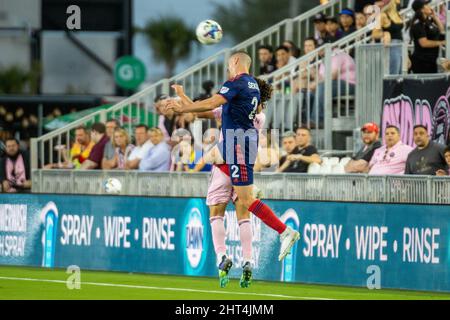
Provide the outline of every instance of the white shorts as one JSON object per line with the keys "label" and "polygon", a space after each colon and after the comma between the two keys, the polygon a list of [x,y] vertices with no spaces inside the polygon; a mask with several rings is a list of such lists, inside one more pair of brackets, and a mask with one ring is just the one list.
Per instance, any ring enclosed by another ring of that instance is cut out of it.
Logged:
{"label": "white shorts", "polygon": [[233,188],[230,177],[220,170],[217,166],[213,166],[209,182],[206,203],[209,206],[227,203],[231,201],[235,202],[237,198],[237,194]]}

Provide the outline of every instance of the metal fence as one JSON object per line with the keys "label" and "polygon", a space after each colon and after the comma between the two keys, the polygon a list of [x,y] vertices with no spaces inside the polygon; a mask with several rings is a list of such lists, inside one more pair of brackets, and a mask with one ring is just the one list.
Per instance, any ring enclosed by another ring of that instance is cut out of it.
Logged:
{"label": "metal fence", "polygon": [[[268,79],[272,81],[277,89],[267,111],[269,120],[273,128],[284,130],[299,125],[305,125],[313,129],[314,143],[319,149],[353,149],[347,141],[351,141],[352,130],[356,127],[358,114],[365,114],[365,104],[355,107],[355,89],[350,81],[345,80],[348,70],[356,66],[339,66],[337,79],[331,79],[331,65],[336,54],[344,54],[353,55],[357,45],[367,43],[371,40],[370,33],[372,26],[367,26],[330,45],[325,47],[325,55],[318,49],[271,74]],[[150,114],[156,114],[153,108],[153,100],[158,94],[170,92],[170,85],[176,83],[183,85],[187,94],[192,98],[199,94],[203,80],[212,80],[218,85],[226,79],[226,61],[233,50],[247,50],[256,62],[257,49],[260,44],[274,44],[286,39],[293,39],[300,43],[308,36],[312,34],[312,17],[319,12],[335,15],[340,9],[351,4],[351,0],[333,0],[293,19],[287,19],[260,33],[233,48],[224,50],[170,79],[164,79],[148,87],[108,109],[99,111],[74,122],[67,126],[31,141],[31,166],[35,169],[49,163],[59,162],[61,155],[54,150],[56,146],[63,145],[69,150],[74,129],[81,125],[89,125],[97,121],[105,121],[111,118],[123,119],[127,115],[129,119],[124,125],[130,132],[135,124],[148,121]],[[306,85],[300,85],[298,91],[292,90],[293,84],[306,75]],[[315,90],[308,90],[314,77],[317,82]],[[434,7],[448,0],[433,1]],[[401,14],[406,17],[411,10],[406,10]],[[253,64],[252,73],[256,70],[258,64]],[[153,121],[155,126],[157,117],[153,116]],[[131,116],[135,109],[136,116]],[[324,72],[320,74],[321,65]],[[322,77],[322,82],[316,80]]]}
{"label": "metal fence", "polygon": [[[332,201],[377,202],[396,203],[417,203],[450,204],[450,177],[414,176],[380,176],[358,175],[319,175],[297,174],[255,174],[255,183],[262,191],[265,199]],[[107,178],[117,178],[122,184],[122,195],[177,197],[206,197],[209,173],[183,173],[179,172],[163,173],[153,173],[133,171],[93,171],[71,170],[33,170],[33,193],[60,194],[106,194],[103,184]]]}
{"label": "metal fence", "polygon": [[[41,167],[46,164],[60,162],[60,153],[55,152],[54,147],[60,145],[65,145],[66,149],[70,149],[71,137],[75,128],[81,125],[88,126],[97,121],[104,121],[111,118],[123,119],[125,114],[129,118],[124,127],[131,133],[132,127],[138,123],[148,123],[149,114],[157,115],[153,107],[153,101],[157,95],[170,92],[170,86],[175,83],[183,85],[187,94],[193,98],[201,93],[202,84],[203,80],[212,80],[217,87],[226,80],[226,62],[231,52],[238,50],[245,50],[250,54],[254,61],[258,61],[257,56],[258,46],[264,44],[278,45],[285,40],[294,39],[301,43],[305,37],[310,36],[313,29],[313,17],[320,12],[330,15],[336,15],[342,8],[350,5],[353,0],[332,0],[326,4],[317,7],[292,19],[286,19],[232,48],[225,49],[195,65],[170,79],[164,79],[144,89],[136,94],[106,110],[102,110],[78,120],[63,128],[56,130],[37,139],[32,140],[31,147],[31,164],[33,168]],[[253,63],[251,72],[255,74],[259,64]],[[135,110],[136,115],[132,117],[132,110]],[[155,126],[157,117],[153,117]]]}

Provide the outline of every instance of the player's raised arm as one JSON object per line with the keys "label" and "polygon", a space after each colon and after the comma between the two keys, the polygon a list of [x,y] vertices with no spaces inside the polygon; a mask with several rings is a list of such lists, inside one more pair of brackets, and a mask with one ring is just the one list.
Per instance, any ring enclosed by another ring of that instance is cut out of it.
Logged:
{"label": "player's raised arm", "polygon": [[205,100],[189,103],[184,103],[183,101],[179,102],[175,101],[170,101],[167,107],[168,109],[172,109],[176,112],[180,113],[203,112],[210,111],[226,103],[227,101],[222,95],[216,94],[209,98]]}

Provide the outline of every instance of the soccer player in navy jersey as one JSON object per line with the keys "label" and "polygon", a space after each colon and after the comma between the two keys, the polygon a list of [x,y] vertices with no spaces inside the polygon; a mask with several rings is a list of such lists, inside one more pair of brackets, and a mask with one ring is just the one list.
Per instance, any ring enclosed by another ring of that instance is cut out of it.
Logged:
{"label": "soccer player in navy jersey", "polygon": [[[258,145],[258,132],[254,126],[254,120],[260,101],[260,92],[256,80],[249,73],[251,62],[250,56],[244,52],[236,52],[229,57],[228,64],[228,71],[231,79],[224,83],[219,93],[205,100],[194,102],[189,102],[184,99],[180,101],[171,100],[166,107],[180,113],[203,112],[210,111],[222,105],[222,130],[223,140],[219,147],[222,156],[229,168],[231,182],[241,204],[267,225],[278,232],[280,236],[281,244],[279,258],[280,262],[290,251],[295,242],[299,240],[300,234],[283,223],[266,204],[254,197],[253,192],[253,167],[256,160]],[[224,255],[219,266],[220,277],[226,277],[232,265],[232,261]]]}

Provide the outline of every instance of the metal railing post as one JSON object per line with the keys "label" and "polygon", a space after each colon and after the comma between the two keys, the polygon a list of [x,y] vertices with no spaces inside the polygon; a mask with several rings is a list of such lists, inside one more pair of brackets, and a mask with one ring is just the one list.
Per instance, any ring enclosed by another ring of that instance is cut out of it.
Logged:
{"label": "metal railing post", "polygon": [[290,40],[294,41],[293,36],[294,36],[293,25],[293,19],[289,18],[291,19],[287,19],[286,24],[285,34],[285,38],[286,40]]}
{"label": "metal railing post", "polygon": [[30,166],[31,164],[31,169],[38,169],[38,143],[37,138],[31,138],[30,147],[30,155],[31,159]]}
{"label": "metal railing post", "polygon": [[[324,117],[324,129],[325,141],[324,145],[325,149],[330,150],[332,149],[332,88],[333,84],[332,75],[332,59],[332,48],[330,43],[325,46],[325,53],[324,62],[325,70],[324,89],[324,93],[318,93],[319,95],[322,94],[324,95],[324,103],[323,107]],[[317,110],[320,115],[321,110]],[[320,108],[318,104],[315,105]]]}

